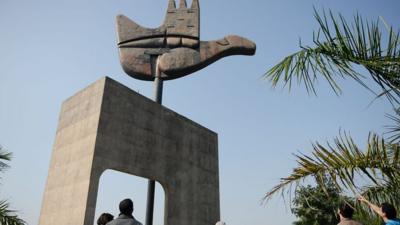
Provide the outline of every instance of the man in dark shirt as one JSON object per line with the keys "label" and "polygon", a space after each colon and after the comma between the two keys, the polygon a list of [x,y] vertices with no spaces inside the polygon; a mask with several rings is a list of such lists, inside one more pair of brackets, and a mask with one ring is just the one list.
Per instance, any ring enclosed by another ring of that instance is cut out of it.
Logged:
{"label": "man in dark shirt", "polygon": [[134,202],[130,199],[125,199],[120,202],[119,207],[120,213],[118,217],[107,224],[108,225],[142,225],[142,223],[141,223],[134,218],[132,214],[134,210],[133,203]]}

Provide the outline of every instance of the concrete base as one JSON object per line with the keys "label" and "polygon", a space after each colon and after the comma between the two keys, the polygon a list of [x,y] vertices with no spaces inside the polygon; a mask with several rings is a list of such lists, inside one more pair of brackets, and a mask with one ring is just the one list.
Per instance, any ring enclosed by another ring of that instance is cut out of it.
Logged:
{"label": "concrete base", "polygon": [[93,225],[95,212],[99,179],[104,170],[111,169],[158,181],[162,186],[165,192],[165,225],[214,225],[220,217],[217,134],[140,95],[110,78],[103,78],[78,93],[64,102],[61,113],[47,181],[39,224],[44,225]]}

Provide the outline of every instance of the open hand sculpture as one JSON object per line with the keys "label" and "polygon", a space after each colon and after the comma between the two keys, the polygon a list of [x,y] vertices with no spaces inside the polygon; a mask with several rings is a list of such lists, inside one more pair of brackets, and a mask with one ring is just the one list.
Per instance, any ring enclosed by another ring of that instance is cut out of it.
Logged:
{"label": "open hand sculpture", "polygon": [[256,45],[248,39],[237,36],[228,36],[222,39],[215,41],[200,41],[200,15],[199,0],[193,0],[191,7],[187,7],[186,0],[180,0],[179,8],[176,7],[175,0],[169,0],[167,14],[163,25],[158,28],[151,29],[142,27],[125,16],[121,15],[117,16],[118,45],[120,52],[120,59],[122,67],[127,74],[135,78],[143,80],[154,80],[157,70],[161,71],[160,75],[163,80],[175,79],[184,76],[188,75],[201,69],[224,57],[232,55],[254,55],[256,50]]}

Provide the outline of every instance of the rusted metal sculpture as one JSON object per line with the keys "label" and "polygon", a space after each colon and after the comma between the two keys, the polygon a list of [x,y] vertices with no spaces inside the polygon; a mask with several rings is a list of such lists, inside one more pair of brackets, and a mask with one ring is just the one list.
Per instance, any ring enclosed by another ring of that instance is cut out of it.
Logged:
{"label": "rusted metal sculpture", "polygon": [[201,69],[224,57],[232,55],[255,55],[256,46],[253,42],[245,38],[237,36],[228,36],[222,39],[215,41],[200,41],[200,13],[199,0],[193,0],[191,7],[187,7],[186,0],[181,0],[178,8],[176,7],[175,0],[169,0],[167,14],[163,25],[158,28],[150,29],[142,27],[125,16],[121,15],[117,16],[118,45],[120,52],[120,58],[121,64],[125,72],[134,78],[144,80],[154,80],[156,75],[156,70],[160,71],[161,80],[169,80],[188,75]]}

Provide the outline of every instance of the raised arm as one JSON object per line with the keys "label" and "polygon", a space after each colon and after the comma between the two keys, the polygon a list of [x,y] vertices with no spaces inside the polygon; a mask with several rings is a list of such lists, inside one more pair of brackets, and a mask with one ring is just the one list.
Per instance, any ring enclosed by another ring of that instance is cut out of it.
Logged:
{"label": "raised arm", "polygon": [[375,212],[381,217],[382,217],[385,222],[387,222],[387,218],[386,218],[381,209],[381,207],[370,202],[364,197],[363,196],[359,196],[358,199],[361,202],[366,204]]}

